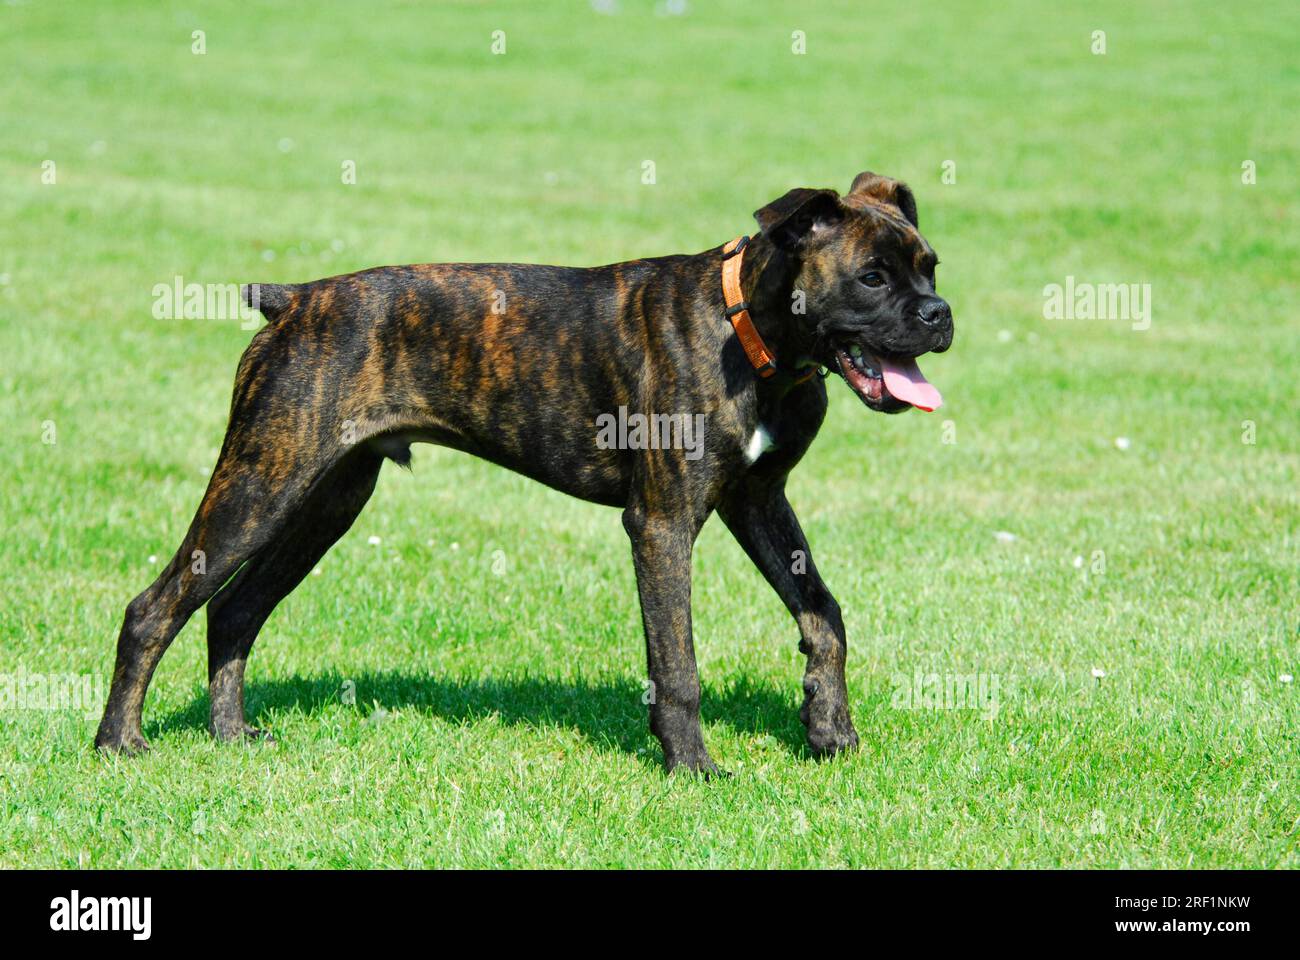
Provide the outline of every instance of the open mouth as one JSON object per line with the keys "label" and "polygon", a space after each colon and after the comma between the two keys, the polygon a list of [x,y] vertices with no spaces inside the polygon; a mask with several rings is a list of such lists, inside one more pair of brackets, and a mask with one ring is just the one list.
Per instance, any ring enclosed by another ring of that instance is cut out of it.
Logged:
{"label": "open mouth", "polygon": [[856,343],[836,348],[836,357],[841,375],[858,396],[871,408],[880,412],[895,413],[913,407],[926,411],[932,411],[942,405],[942,398],[938,390],[926,380],[914,359],[888,358],[868,352]]}

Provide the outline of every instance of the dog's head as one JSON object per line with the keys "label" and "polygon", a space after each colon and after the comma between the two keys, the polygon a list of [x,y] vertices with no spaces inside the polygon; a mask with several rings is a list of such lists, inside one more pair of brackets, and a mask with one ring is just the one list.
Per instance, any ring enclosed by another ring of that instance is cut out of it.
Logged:
{"label": "dog's head", "polygon": [[954,333],[950,306],[935,293],[936,254],[919,232],[915,199],[906,184],[868,172],[857,175],[848,194],[842,196],[830,189],[795,189],[754,213],[765,237],[786,256],[792,276],[793,322],[801,326],[799,339],[810,346],[812,360],[838,372],[871,409],[894,414],[913,406],[931,411],[942,402],[937,390],[924,379],[915,361],[917,355],[948,350]]}

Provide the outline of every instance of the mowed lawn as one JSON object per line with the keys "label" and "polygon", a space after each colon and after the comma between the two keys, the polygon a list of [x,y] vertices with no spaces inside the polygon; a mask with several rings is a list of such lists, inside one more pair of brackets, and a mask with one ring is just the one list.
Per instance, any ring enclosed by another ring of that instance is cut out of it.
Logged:
{"label": "mowed lawn", "polygon": [[[1091,12],[1050,6],[793,4],[620,2],[613,4],[186,5],[9,3],[0,8],[0,585],[0,866],[1294,867],[1300,864],[1300,651],[1298,591],[1300,90],[1294,3],[1096,4]],[[375,265],[457,259],[588,264],[707,248],[753,228],[750,212],[794,186],[847,186],[865,168],[909,180],[958,321],[954,349],[921,364],[947,401],[936,414],[873,415],[836,379],[824,431],[791,482],[790,495],[849,626],[849,687],[862,749],[828,763],[809,758],[797,717],[803,661],[794,624],[716,519],[696,546],[694,611],[708,745],[731,779],[665,778],[643,706],[644,649],[628,546],[616,511],[580,503],[455,452],[419,446],[411,475],[389,466],[359,523],[266,624],[249,664],[249,717],[278,736],[276,745],[216,746],[207,737],[205,617],[197,615],[164,658],[144,709],[151,754],[133,761],[97,757],[91,746],[124,607],[177,548],[223,437],[236,361],[251,335],[236,319],[154,319],[155,284],[306,280]],[[1150,319],[1046,319],[1045,286],[1075,283],[1150,285]],[[45,709],[11,693],[33,677],[86,676],[95,696],[78,708]],[[976,677],[989,695],[941,702],[898,696],[916,678]]]}

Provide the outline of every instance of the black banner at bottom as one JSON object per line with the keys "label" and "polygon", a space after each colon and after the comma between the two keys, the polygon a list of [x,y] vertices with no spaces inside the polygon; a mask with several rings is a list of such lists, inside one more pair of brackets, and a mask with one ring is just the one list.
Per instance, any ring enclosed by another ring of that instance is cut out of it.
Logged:
{"label": "black banner at bottom", "polygon": [[620,931],[658,937],[666,924],[680,937],[696,922],[703,937],[758,933],[790,921],[807,935],[815,935],[819,919],[842,929],[845,923],[926,946],[989,944],[1087,943],[1127,941],[1184,947],[1196,941],[1221,949],[1288,935],[1295,877],[1281,872],[1022,872],[702,873],[371,872],[217,871],[137,872],[0,872],[0,913],[8,934],[57,940],[193,944],[198,937],[256,939],[258,947],[283,942],[299,947],[383,946],[394,933],[430,938],[469,926],[492,942],[513,938],[544,940],[581,930],[584,940],[605,929],[616,948]]}

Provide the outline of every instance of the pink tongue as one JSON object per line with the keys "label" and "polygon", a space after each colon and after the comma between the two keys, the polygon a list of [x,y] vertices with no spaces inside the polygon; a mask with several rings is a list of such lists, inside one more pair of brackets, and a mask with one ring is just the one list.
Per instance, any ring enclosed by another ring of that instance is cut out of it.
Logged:
{"label": "pink tongue", "polygon": [[924,411],[932,411],[942,405],[942,398],[938,390],[928,382],[921,372],[915,360],[908,360],[895,363],[881,358],[881,366],[884,382],[890,394],[896,398]]}

